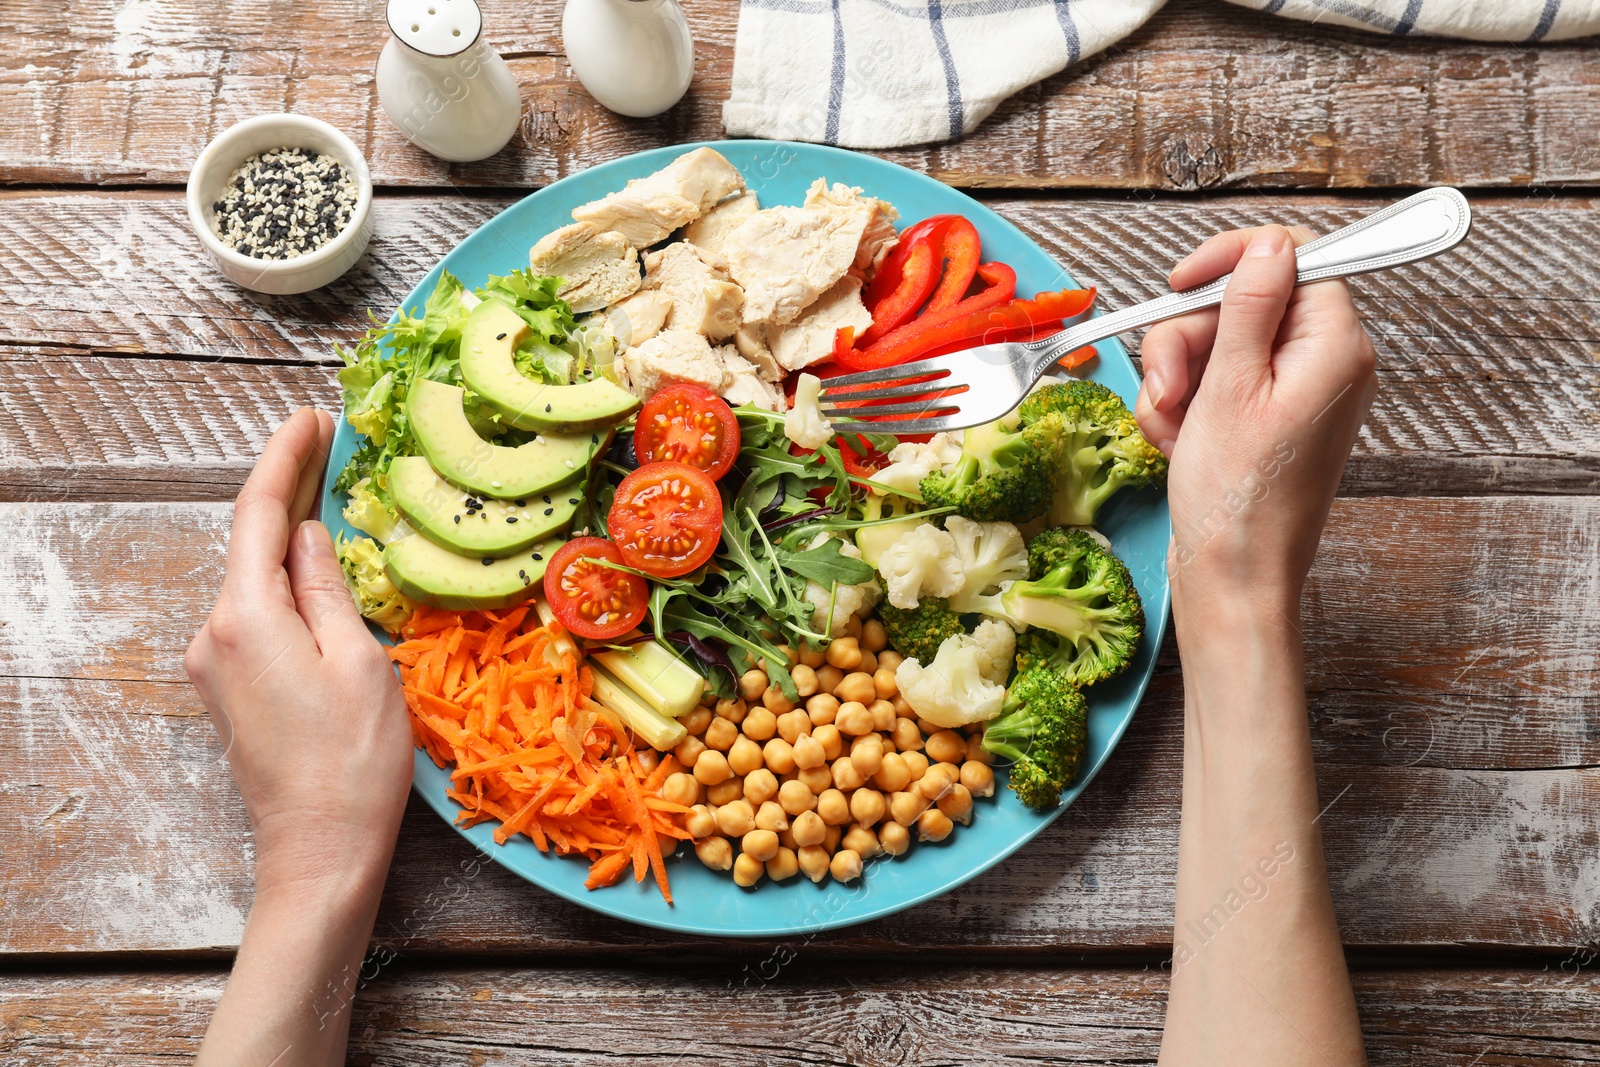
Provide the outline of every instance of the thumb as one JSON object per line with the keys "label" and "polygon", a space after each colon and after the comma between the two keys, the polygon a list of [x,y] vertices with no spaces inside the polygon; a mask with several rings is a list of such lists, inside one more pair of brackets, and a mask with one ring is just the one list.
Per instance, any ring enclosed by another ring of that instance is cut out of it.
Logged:
{"label": "thumb", "polygon": [[354,603],[335,553],[331,538],[325,526],[318,521],[304,521],[298,526],[288,552],[287,567],[296,609],[325,657],[351,641],[371,642],[372,638]]}
{"label": "thumb", "polygon": [[1221,306],[1210,368],[1236,382],[1258,381],[1270,374],[1274,343],[1296,280],[1294,243],[1288,231],[1280,226],[1261,227],[1244,249],[1228,283]]}

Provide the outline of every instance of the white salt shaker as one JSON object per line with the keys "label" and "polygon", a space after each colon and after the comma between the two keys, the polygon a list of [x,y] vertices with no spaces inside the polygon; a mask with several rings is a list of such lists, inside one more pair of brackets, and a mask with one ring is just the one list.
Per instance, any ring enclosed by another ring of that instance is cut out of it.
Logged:
{"label": "white salt shaker", "polygon": [[685,94],[693,75],[694,47],[688,23],[677,0],[566,0],[562,24],[563,42],[571,68],[587,91],[610,110],[629,117],[652,117],[672,107]]}
{"label": "white salt shaker", "polygon": [[386,17],[391,37],[380,54],[376,74],[379,99],[387,115],[413,143],[445,161],[462,162],[484,159],[502,150],[516,131],[522,114],[519,88],[504,59],[482,39],[482,16],[475,0],[388,0]]}

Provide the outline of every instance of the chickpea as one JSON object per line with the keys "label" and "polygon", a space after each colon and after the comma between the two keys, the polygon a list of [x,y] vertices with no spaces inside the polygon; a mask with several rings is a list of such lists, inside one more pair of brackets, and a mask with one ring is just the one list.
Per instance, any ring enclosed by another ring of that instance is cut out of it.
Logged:
{"label": "chickpea", "polygon": [[917,817],[918,840],[923,841],[943,841],[953,830],[953,824],[950,818],[936,808],[930,808]]}
{"label": "chickpea", "polygon": [[775,856],[780,846],[776,832],[771,830],[757,829],[744,835],[741,841],[741,850],[743,854],[763,863]]}
{"label": "chickpea", "polygon": [[834,724],[843,734],[862,735],[873,731],[874,725],[871,713],[863,703],[851,701],[841,705]]}
{"label": "chickpea", "polygon": [[687,769],[692,769],[702,753],[707,750],[707,746],[697,737],[691,735],[683,739],[674,749],[674,755],[682,766]]}
{"label": "chickpea", "polygon": [[702,804],[713,805],[709,795],[711,791],[708,787],[697,782],[697,793],[696,802]]}
{"label": "chickpea", "polygon": [[918,818],[929,806],[929,801],[918,793],[913,791],[900,791],[892,794],[889,798],[889,813],[893,821],[908,826]]}
{"label": "chickpea", "polygon": [[894,712],[893,704],[889,701],[880,699],[874,699],[868,705],[868,711],[873,717],[874,729],[887,732],[892,731],[898,720]]}
{"label": "chickpea", "polygon": [[726,719],[720,718],[714,718],[705,730],[703,736],[704,743],[711,749],[726,753],[741,735],[738,726]]}
{"label": "chickpea", "polygon": [[701,694],[700,702],[703,706],[712,707],[716,704],[719,698],[716,695],[710,688],[704,688]]}
{"label": "chickpea", "polygon": [[774,684],[762,693],[762,704],[776,715],[782,715],[792,710],[795,706],[788,696]]}
{"label": "chickpea", "polygon": [[695,804],[685,816],[685,828],[695,840],[705,838],[716,832],[717,828],[714,815],[710,808],[701,804]]}
{"label": "chickpea", "polygon": [[816,812],[825,824],[832,826],[842,825],[850,821],[850,809],[844,793],[835,788],[826,790],[818,796]]}
{"label": "chickpea", "polygon": [[897,718],[892,728],[891,735],[897,750],[903,753],[919,751],[923,748],[923,738],[914,721],[904,718]]}
{"label": "chickpea", "polygon": [[735,777],[727,780],[712,787],[701,786],[705,793],[705,802],[713,808],[739,799],[744,795],[744,787],[743,780]]}
{"label": "chickpea", "polygon": [[925,737],[934,734],[943,728],[920,716],[916,716],[914,722]]}
{"label": "chickpea", "polygon": [[823,748],[826,759],[830,761],[839,757],[843,750],[843,737],[836,725],[830,722],[814,728],[811,735]]}
{"label": "chickpea", "polygon": [[961,765],[959,776],[960,783],[972,796],[989,797],[994,795],[995,781],[993,771],[987,764],[969,759]]}
{"label": "chickpea", "polygon": [[887,822],[879,828],[878,835],[880,846],[886,854],[896,857],[903,855],[908,851],[911,843],[909,832],[905,826],[897,822]]}
{"label": "chickpea", "polygon": [[824,838],[821,846],[831,855],[838,851],[842,839],[843,825],[828,825],[825,830]]}
{"label": "chickpea", "polygon": [[804,783],[799,781],[785,782],[779,789],[777,794],[778,802],[784,812],[793,817],[805,812],[813,811],[817,804],[815,793]]}
{"label": "chickpea", "polygon": [[878,670],[888,670],[892,675],[905,658],[902,654],[891,649],[886,649],[877,653]]}
{"label": "chickpea", "polygon": [[831,773],[833,784],[839,790],[846,792],[857,789],[865,784],[865,778],[859,773],[850,757],[842,757],[832,762]]}
{"label": "chickpea", "polygon": [[742,725],[742,730],[745,736],[755,742],[763,743],[775,736],[777,729],[776,714],[764,707],[751,708]]}
{"label": "chickpea", "polygon": [[778,735],[793,746],[797,742],[798,738],[811,732],[811,722],[807,712],[800,709],[794,709],[778,715],[777,723]]}
{"label": "chickpea", "polygon": [[746,888],[754,886],[763,876],[765,872],[764,863],[747,854],[740,854],[734,862],[733,867],[733,879],[736,884]]}
{"label": "chickpea", "polygon": [[668,776],[662,786],[660,797],[670,803],[688,806],[695,804],[698,796],[698,784],[695,778],[689,774],[679,772]]}
{"label": "chickpea", "polygon": [[802,663],[792,668],[790,673],[800,697],[808,698],[817,693],[817,679],[815,669]]}
{"label": "chickpea", "polygon": [[807,644],[799,653],[799,663],[803,665],[814,669],[822,666],[825,662],[825,654],[823,648],[816,648]]}
{"label": "chickpea", "polygon": [[877,666],[877,657],[875,653],[864,649],[861,654],[861,661],[857,667],[857,671],[869,674],[875,673]]}
{"label": "chickpea", "polygon": [[895,672],[880,665],[878,669],[872,675],[876,699],[892,701],[899,693],[897,680]]}
{"label": "chickpea", "polygon": [[834,785],[830,766],[825,763],[816,767],[798,771],[795,779],[799,784],[803,784],[815,794],[819,794]]}
{"label": "chickpea", "polygon": [[878,837],[871,828],[852,823],[841,838],[841,845],[843,849],[855,852],[864,859],[872,859],[883,852]]}
{"label": "chickpea", "polygon": [[783,653],[788,664],[792,667],[800,662],[800,654],[799,650],[787,644],[779,645],[779,650]]}
{"label": "chickpea", "polygon": [[834,689],[844,676],[844,672],[838,667],[828,664],[816,670],[818,678],[819,691],[832,694]]}
{"label": "chickpea", "polygon": [[870,779],[881,767],[885,754],[881,741],[875,740],[881,735],[869,734],[857,739],[857,743],[852,746],[850,760],[856,771],[863,780]]}
{"label": "chickpea", "polygon": [[834,639],[829,645],[826,654],[827,664],[841,670],[854,670],[861,662],[861,652],[857,639],[849,636]]}
{"label": "chickpea", "polygon": [[767,800],[760,804],[756,814],[756,827],[761,830],[769,830],[775,833],[788,829],[789,822],[786,814],[777,801]]}
{"label": "chickpea", "polygon": [[720,833],[728,837],[741,837],[755,828],[754,810],[748,801],[741,799],[716,807],[715,816]]}
{"label": "chickpea", "polygon": [[698,706],[678,720],[690,734],[697,736],[703,734],[713,718],[712,711],[702,706]]}
{"label": "chickpea", "polygon": [[967,737],[966,761],[988,765],[993,763],[993,755],[982,747],[983,734],[980,732]]}
{"label": "chickpea", "polygon": [[708,749],[700,755],[694,766],[693,774],[696,780],[708,786],[714,786],[729,779],[732,773],[725,755],[720,752]]}
{"label": "chickpea", "polygon": [[863,620],[858,616],[852,615],[845,620],[844,629],[845,636],[859,640],[862,633],[862,626]]}
{"label": "chickpea", "polygon": [[748,775],[763,766],[762,747],[748,738],[741,735],[733,743],[727,753],[727,760],[734,773],[740,775]]}
{"label": "chickpea", "polygon": [[637,756],[646,772],[654,771],[659,764],[661,753],[651,748],[641,747],[637,752]]}
{"label": "chickpea", "polygon": [[850,810],[855,822],[865,827],[870,827],[882,820],[887,810],[887,802],[883,794],[872,788],[858,788],[850,795]]}
{"label": "chickpea", "polygon": [[844,676],[834,690],[834,695],[844,702],[859,702],[865,705],[875,699],[876,693],[871,674],[864,672],[853,672]]}
{"label": "chickpea", "polygon": [[814,811],[803,811],[791,821],[790,832],[798,845],[802,847],[819,845],[824,839],[827,827],[819,815]]}
{"label": "chickpea", "polygon": [[967,747],[965,738],[954,730],[944,729],[934,733],[926,739],[925,750],[930,760],[937,762],[960,762],[964,760]]}
{"label": "chickpea", "polygon": [[769,686],[769,680],[764,670],[754,669],[745,672],[740,678],[738,685],[740,696],[747,701],[753,701],[759,699]]}
{"label": "chickpea", "polygon": [[918,751],[903,752],[911,782],[917,782],[927,771],[930,763],[924,753]]}
{"label": "chickpea", "polygon": [[873,618],[863,622],[861,642],[866,648],[874,652],[880,652],[888,647],[888,640],[885,628],[880,620]]}
{"label": "chickpea", "polygon": [[883,754],[878,771],[873,776],[873,784],[879,789],[887,793],[894,793],[905,789],[910,781],[910,773],[904,757],[896,751]]}
{"label": "chickpea", "polygon": [[802,846],[797,852],[797,861],[800,871],[814,883],[819,882],[828,874],[830,865],[830,855],[818,845]]}
{"label": "chickpea", "polygon": [[766,743],[763,749],[764,759],[768,768],[779,774],[788,774],[796,769],[793,753],[793,747],[786,741],[780,737],[774,737]]}
{"label": "chickpea", "polygon": [[902,693],[890,699],[895,709],[897,717],[904,718],[915,718],[915,713]]}
{"label": "chickpea", "polygon": [[720,699],[715,706],[715,712],[718,717],[731,722],[737,725],[743,722],[748,712],[748,707],[745,701],[736,698]]}
{"label": "chickpea", "polygon": [[792,829],[785,829],[778,832],[780,847],[796,851],[799,847],[793,836]]}
{"label": "chickpea", "polygon": [[745,776],[741,794],[753,805],[760,805],[778,795],[780,786],[775,775],[764,766]]}
{"label": "chickpea", "polygon": [[797,768],[804,770],[820,766],[827,760],[822,744],[808,734],[799,737],[793,746],[793,757]]}
{"label": "chickpea", "polygon": [[862,863],[861,856],[853,850],[847,849],[842,849],[835,853],[830,862],[829,869],[830,873],[834,879],[840,882],[850,882],[860,877],[862,872]]}
{"label": "chickpea", "polygon": [[799,870],[796,851],[793,847],[780,845],[774,857],[765,863],[766,875],[774,881],[781,881],[794,876]]}
{"label": "chickpea", "polygon": [[973,803],[971,792],[959,782],[951,786],[950,790],[936,801],[937,808],[950,819],[970,826]]}
{"label": "chickpea", "polygon": [[707,837],[695,843],[695,853],[702,863],[711,870],[728,871],[733,865],[734,859],[731,843],[724,837]]}
{"label": "chickpea", "polygon": [[958,775],[952,775],[943,764],[930,767],[917,783],[917,790],[930,802],[935,801],[949,791],[956,782]]}
{"label": "chickpea", "polygon": [[809,698],[806,704],[807,713],[814,728],[833,724],[841,703],[832,693],[817,693]]}

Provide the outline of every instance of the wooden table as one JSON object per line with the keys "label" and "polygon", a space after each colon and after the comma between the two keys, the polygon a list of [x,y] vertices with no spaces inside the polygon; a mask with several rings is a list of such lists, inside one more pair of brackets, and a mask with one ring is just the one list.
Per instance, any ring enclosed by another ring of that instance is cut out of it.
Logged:
{"label": "wooden table", "polygon": [[[883,155],[979,193],[1117,305],[1153,296],[1177,255],[1216,229],[1272,219],[1329,230],[1408,187],[1449,182],[1470,189],[1478,225],[1456,254],[1354,286],[1381,355],[1382,390],[1349,468],[1306,599],[1309,687],[1331,877],[1375,1063],[1596,1063],[1600,1053],[1600,527],[1600,56],[1594,41],[1534,47],[1387,39],[1274,19],[1215,2],[1176,1],[1109,53],[1018,95],[966,142]],[[146,1064],[192,1053],[222,986],[251,898],[252,839],[215,735],[181,669],[181,654],[219,584],[231,499],[271,428],[301,403],[337,409],[331,346],[357,336],[368,306],[384,314],[447,249],[529,188],[636,149],[719,135],[737,18],[732,0],[688,4],[700,60],[690,97],[659,121],[623,121],[594,105],[565,68],[555,0],[485,0],[486,25],[523,85],[527,112],[514,145],[489,162],[448,168],[407,144],[377,110],[371,70],[384,37],[379,0],[213,4],[192,0],[7,0],[0,27],[0,364],[0,1062]],[[473,859],[472,849],[416,801],[408,812],[375,937],[398,956],[356,1000],[353,1063],[592,1063],[682,1056],[713,1063],[1153,1062],[1158,1045],[1170,948],[1179,782],[1181,679],[1169,644],[1145,703],[1105,774],[1032,848],[948,896],[885,921],[778,946],[675,937],[597,917]],[[207,139],[238,118],[279,109],[327,118],[365,149],[377,183],[376,236],[362,264],[334,286],[299,298],[262,298],[223,282],[186,228],[180,184]]]}

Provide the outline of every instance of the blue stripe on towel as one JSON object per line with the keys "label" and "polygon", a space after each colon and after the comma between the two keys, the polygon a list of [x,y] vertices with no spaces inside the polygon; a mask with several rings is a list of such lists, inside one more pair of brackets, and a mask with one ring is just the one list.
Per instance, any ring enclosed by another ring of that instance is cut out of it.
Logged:
{"label": "blue stripe on towel", "polygon": [[947,95],[949,112],[950,138],[959,138],[963,131],[963,106],[959,78],[944,27],[940,0],[930,0],[927,10],[933,37],[943,65],[947,84]]}
{"label": "blue stripe on towel", "polygon": [[840,6],[841,0],[831,0],[834,35],[833,44],[833,54],[824,141],[831,145],[837,144],[846,75],[845,44]]}
{"label": "blue stripe on towel", "polygon": [[1561,7],[1561,0],[1546,0],[1536,27],[1527,39],[1530,43],[1542,40],[1552,27]]}
{"label": "blue stripe on towel", "polygon": [[1270,0],[1262,10],[1269,14],[1278,12],[1284,5],[1287,0]]}
{"label": "blue stripe on towel", "polygon": [[[1376,12],[1350,0],[1310,0],[1314,5],[1331,13],[1365,23],[1384,32],[1399,33],[1400,23],[1391,17],[1380,12]],[[1420,9],[1420,0],[1409,0],[1414,5]]]}
{"label": "blue stripe on towel", "polygon": [[1081,43],[1078,31],[1070,10],[1071,0],[1055,0],[1055,11],[1065,37],[1069,53],[1068,65],[1076,64],[1081,56]]}
{"label": "blue stripe on towel", "polygon": [[1423,5],[1424,0],[1408,0],[1406,9],[1393,31],[1397,35],[1408,35],[1414,27]]}

